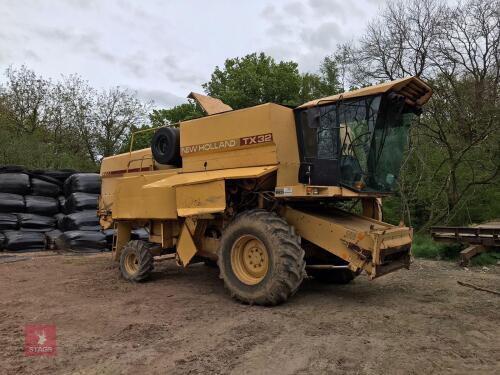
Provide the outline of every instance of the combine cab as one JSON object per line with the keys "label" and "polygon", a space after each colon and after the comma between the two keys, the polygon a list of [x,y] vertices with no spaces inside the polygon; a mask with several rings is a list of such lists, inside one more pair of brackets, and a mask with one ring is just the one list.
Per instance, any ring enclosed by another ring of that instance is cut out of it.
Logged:
{"label": "combine cab", "polygon": [[[153,271],[153,257],[171,253],[184,268],[195,262],[217,263],[226,286],[234,297],[245,303],[273,305],[283,302],[295,293],[306,274],[325,282],[348,283],[363,271],[372,279],[399,269],[409,267],[412,229],[381,222],[381,199],[396,190],[399,170],[406,147],[409,126],[431,95],[431,89],[418,78],[412,77],[313,101],[293,109],[270,103],[236,111],[218,100],[198,94],[190,94],[206,111],[208,116],[180,123],[176,128],[158,128],[150,148],[105,158],[101,166],[102,186],[100,213],[102,226],[116,228],[113,255],[125,280],[142,281]],[[144,226],[149,232],[149,242],[130,240],[131,229]],[[356,215],[340,209],[354,199],[361,202],[363,215]]]}

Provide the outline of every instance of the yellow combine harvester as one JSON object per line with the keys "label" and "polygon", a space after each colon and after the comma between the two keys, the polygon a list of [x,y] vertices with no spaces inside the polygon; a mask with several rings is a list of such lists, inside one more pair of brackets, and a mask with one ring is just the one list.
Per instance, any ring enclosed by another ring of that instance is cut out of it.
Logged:
{"label": "yellow combine harvester", "polygon": [[[102,225],[117,228],[112,252],[124,278],[131,281],[142,281],[152,272],[154,255],[174,254],[180,267],[201,261],[217,262],[221,277],[232,296],[248,304],[277,305],[295,293],[306,274],[326,282],[347,283],[363,271],[372,279],[396,270],[409,267],[412,228],[391,225],[381,221],[381,198],[392,193],[397,185],[397,178],[407,143],[408,127],[432,94],[430,87],[417,78],[411,77],[308,102],[294,109],[270,103],[235,111],[219,100],[198,94],[190,94],[208,114],[204,117],[180,123],[177,128],[167,127],[157,129],[150,148],[105,158],[101,165],[102,187],[99,212]],[[356,215],[339,209],[339,202],[361,200],[363,215]],[[149,242],[131,240],[131,229],[144,226],[149,233]]]}

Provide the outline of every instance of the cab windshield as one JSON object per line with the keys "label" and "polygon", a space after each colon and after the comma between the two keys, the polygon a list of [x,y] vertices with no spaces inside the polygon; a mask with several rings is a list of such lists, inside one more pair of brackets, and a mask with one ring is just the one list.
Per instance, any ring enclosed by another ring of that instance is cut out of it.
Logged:
{"label": "cab windshield", "polygon": [[[303,146],[302,151],[303,176],[302,180],[310,183],[329,184],[335,182],[358,191],[385,192],[393,192],[397,187],[397,180],[407,145],[409,127],[415,117],[415,110],[406,104],[403,97],[395,94],[370,96],[323,105],[299,113],[298,119],[300,126],[299,137]],[[337,177],[330,176],[333,172]]]}
{"label": "cab windshield", "polygon": [[339,132],[341,148],[340,153],[340,174],[342,183],[357,190],[387,192],[393,192],[397,187],[397,180],[407,145],[409,128],[415,115],[406,106],[403,100],[399,98],[389,98],[381,104],[381,96],[374,97],[339,105]]}

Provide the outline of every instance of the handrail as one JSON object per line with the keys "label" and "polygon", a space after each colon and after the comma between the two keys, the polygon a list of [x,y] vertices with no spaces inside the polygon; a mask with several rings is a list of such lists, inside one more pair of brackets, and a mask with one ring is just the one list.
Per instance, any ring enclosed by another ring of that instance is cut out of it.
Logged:
{"label": "handrail", "polygon": [[155,128],[144,129],[132,132],[131,137],[129,152],[130,153],[131,153],[133,148],[134,138],[136,134],[144,133],[161,128],[159,127],[153,127]]}
{"label": "handrail", "polygon": [[172,124],[161,126],[155,127],[147,129],[138,130],[131,133],[131,138],[129,150],[129,154],[132,152],[133,148],[134,139],[136,134],[144,133],[159,129],[159,128],[166,127],[178,127],[180,124],[180,122],[177,122]]}
{"label": "handrail", "polygon": [[[141,162],[140,167],[140,171],[142,171],[143,167],[143,163],[144,161],[149,159],[153,160],[153,158],[152,156],[144,155],[140,158],[134,159],[129,160],[127,164],[126,174],[127,173],[129,172],[130,165],[134,162],[140,161]],[[152,164],[149,168],[151,171],[153,167],[153,165]]]}

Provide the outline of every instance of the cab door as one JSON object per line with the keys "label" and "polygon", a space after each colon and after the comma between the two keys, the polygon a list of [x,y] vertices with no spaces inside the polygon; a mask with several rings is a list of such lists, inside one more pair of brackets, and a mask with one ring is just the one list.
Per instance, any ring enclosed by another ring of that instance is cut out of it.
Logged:
{"label": "cab door", "polygon": [[314,107],[296,112],[297,134],[299,144],[301,165],[299,171],[299,182],[312,185],[327,186],[334,186],[339,185],[340,179],[339,146],[339,127],[337,119],[337,113],[335,104],[318,107]]}

